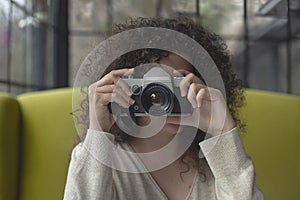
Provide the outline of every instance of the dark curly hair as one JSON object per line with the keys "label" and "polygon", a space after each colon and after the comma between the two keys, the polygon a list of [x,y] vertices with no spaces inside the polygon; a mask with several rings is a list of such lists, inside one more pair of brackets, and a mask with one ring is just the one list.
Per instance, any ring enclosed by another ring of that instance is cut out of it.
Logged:
{"label": "dark curly hair", "polygon": [[[232,71],[232,65],[231,56],[223,39],[218,35],[210,31],[201,25],[196,23],[191,19],[182,15],[170,19],[166,19],[158,17],[152,18],[136,17],[138,18],[129,18],[125,23],[115,24],[112,30],[112,35],[122,32],[126,30],[144,27],[162,27],[180,32],[192,38],[202,46],[206,50],[213,60],[219,70],[225,86],[227,105],[240,131],[243,132],[245,128],[245,124],[240,120],[238,114],[240,109],[244,104],[245,98],[241,80],[237,78],[236,74]],[[101,78],[112,70],[120,69],[125,67],[132,68],[142,64],[155,62],[157,63],[164,57],[168,56],[170,52],[158,49],[150,49],[148,48],[132,51],[121,56],[117,59],[106,69]],[[194,160],[194,165],[203,176],[202,176],[205,180],[205,175],[200,171],[202,164],[207,164],[205,158],[200,159],[198,155],[200,148],[198,144],[204,139],[206,133],[198,129],[195,137],[191,145],[183,155],[182,155],[180,160],[186,165],[187,169],[180,173],[180,177],[184,173],[189,171],[190,167],[189,163],[185,159],[187,155]],[[111,127],[110,131],[115,137],[116,142],[127,142],[135,138],[123,132],[116,123]],[[86,93],[86,98],[81,103],[81,108],[85,111],[83,116],[75,116],[77,119],[86,125],[85,130],[88,128],[88,94],[86,90],[81,90]],[[202,79],[200,74],[195,69],[193,73]]]}

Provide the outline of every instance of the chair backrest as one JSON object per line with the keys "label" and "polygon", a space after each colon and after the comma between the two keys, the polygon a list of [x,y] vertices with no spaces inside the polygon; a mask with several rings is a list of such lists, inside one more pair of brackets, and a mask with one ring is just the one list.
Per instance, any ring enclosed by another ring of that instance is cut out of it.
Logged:
{"label": "chair backrest", "polygon": [[293,200],[300,199],[300,144],[300,97],[296,96],[262,91],[247,90],[247,106],[243,109],[242,116],[247,124],[247,132],[242,135],[243,142],[248,153],[252,158],[256,170],[258,186],[261,188],[265,195],[265,199],[270,199],[275,200],[286,199]]}
{"label": "chair backrest", "polygon": [[19,139],[20,117],[20,113],[19,106],[17,100],[13,97],[3,93],[1,93],[0,96],[0,200],[11,200],[16,199],[17,191],[18,169]]}
{"label": "chair backrest", "polygon": [[[0,200],[3,191],[16,191],[15,187],[17,178],[17,168],[21,169],[20,184],[20,192],[21,200],[41,199],[45,200],[62,199],[70,156],[76,134],[72,116],[68,113],[72,112],[72,89],[59,89],[54,90],[24,94],[17,98],[18,102],[11,97],[0,98],[0,161],[6,164],[0,163],[0,175],[5,178],[0,183]],[[295,200],[300,198],[299,182],[300,178],[300,163],[299,159],[300,151],[298,143],[300,139],[300,97],[296,96],[255,90],[246,90],[247,106],[240,112],[247,125],[247,132],[242,137],[246,150],[252,158],[256,172],[258,185],[264,193],[266,199],[278,200],[283,199]],[[17,152],[21,152],[21,160],[19,165],[17,158]],[[14,193],[9,196],[8,192],[6,200],[14,199]],[[22,128],[20,138],[17,131]],[[20,110],[21,111],[21,126],[19,120]],[[18,141],[21,141],[20,148]]]}
{"label": "chair backrest", "polygon": [[58,89],[56,90],[30,93],[21,95],[18,98],[21,110],[22,122],[21,168],[21,187],[20,195],[22,200],[42,199],[47,200],[62,199],[64,190],[71,150],[74,146],[76,131],[74,127],[73,118],[71,114],[72,110],[72,89]]}

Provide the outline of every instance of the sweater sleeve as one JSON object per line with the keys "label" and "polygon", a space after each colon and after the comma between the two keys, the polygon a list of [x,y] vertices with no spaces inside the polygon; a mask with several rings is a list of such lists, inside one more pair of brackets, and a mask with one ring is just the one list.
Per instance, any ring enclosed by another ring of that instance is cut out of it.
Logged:
{"label": "sweater sleeve", "polygon": [[[115,188],[112,176],[112,170],[109,166],[112,161],[112,157],[111,157],[114,145],[110,144],[115,144],[113,135],[108,133],[91,130],[89,129],[86,136],[85,140],[74,148],[72,152],[64,194],[64,200],[84,200],[88,199],[91,200],[98,199],[96,200],[109,199],[117,199],[116,194]],[[101,163],[106,163],[106,165]]]}
{"label": "sweater sleeve", "polygon": [[228,200],[259,200],[264,199],[263,194],[256,185],[254,168],[250,157],[246,154],[237,128],[235,128],[219,136],[216,136],[201,142],[199,144],[204,156],[205,156],[211,170],[215,178],[215,187],[216,195],[217,199]]}

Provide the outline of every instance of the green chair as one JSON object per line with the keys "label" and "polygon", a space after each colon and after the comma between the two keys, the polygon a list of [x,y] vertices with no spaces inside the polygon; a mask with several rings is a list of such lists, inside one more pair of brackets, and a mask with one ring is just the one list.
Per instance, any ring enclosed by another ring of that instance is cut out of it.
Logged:
{"label": "green chair", "polygon": [[241,135],[247,152],[252,158],[256,170],[258,186],[261,188],[265,195],[265,199],[277,200],[284,199],[295,200],[300,198],[300,189],[299,191],[300,176],[300,97],[291,95],[263,91],[247,90],[247,106],[243,109],[242,116],[248,125],[247,134]]}
{"label": "green chair", "polygon": [[[51,200],[62,199],[71,151],[75,142],[76,132],[71,114],[72,108],[72,89],[57,89],[53,90],[23,94],[15,98],[7,95],[0,95],[0,166],[0,200],[14,200],[18,195],[20,200]],[[296,96],[255,90],[246,90],[247,106],[241,111],[241,117],[247,122],[247,132],[242,135],[246,150],[252,158],[256,172],[258,185],[265,195],[265,199],[279,200],[283,199],[296,200],[300,199],[300,192],[298,183],[300,182],[300,148],[297,144],[300,140],[300,120],[300,97]]]}
{"label": "green chair", "polygon": [[72,89],[61,89],[57,90],[30,93],[21,95],[17,98],[19,102],[21,110],[22,126],[21,165],[20,194],[22,200],[47,200],[62,199],[67,171],[70,158],[70,154],[75,142],[76,131],[74,127],[73,118],[71,114],[72,110]]}
{"label": "green chair", "polygon": [[19,158],[18,160],[20,140],[19,142],[20,124],[20,112],[19,105],[16,99],[9,95],[1,93],[0,96],[0,200],[9,200],[16,199],[17,193],[18,183],[17,185],[18,178]]}

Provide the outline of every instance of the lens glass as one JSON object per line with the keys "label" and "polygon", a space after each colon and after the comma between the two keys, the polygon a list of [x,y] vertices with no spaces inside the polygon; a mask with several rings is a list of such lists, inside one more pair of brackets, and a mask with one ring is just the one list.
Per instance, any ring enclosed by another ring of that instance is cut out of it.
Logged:
{"label": "lens glass", "polygon": [[165,95],[162,93],[158,91],[159,92],[154,92],[150,94],[150,100],[152,105],[157,106],[163,106],[165,102]]}
{"label": "lens glass", "polygon": [[167,114],[172,110],[173,106],[173,94],[170,89],[166,86],[160,83],[151,83],[144,89],[142,93],[141,98],[142,105],[147,113],[151,115],[159,116]]}

